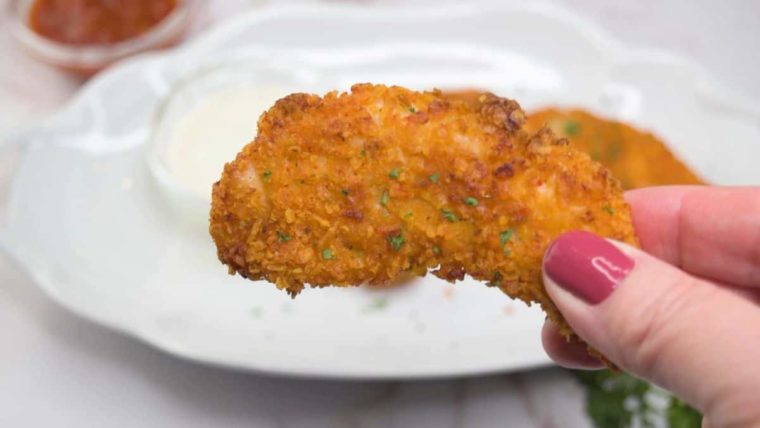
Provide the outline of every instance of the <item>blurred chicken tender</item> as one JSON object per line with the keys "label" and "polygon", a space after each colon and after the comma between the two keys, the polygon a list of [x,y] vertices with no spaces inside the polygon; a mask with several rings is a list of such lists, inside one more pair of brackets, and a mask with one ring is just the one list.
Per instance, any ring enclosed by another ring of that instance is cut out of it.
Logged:
{"label": "blurred chicken tender", "polygon": [[552,239],[564,232],[581,229],[636,245],[628,206],[624,202],[620,185],[606,169],[545,128],[530,135],[522,129],[526,117],[516,102],[485,93],[472,100],[449,98],[438,92],[416,92],[399,87],[359,84],[348,93],[331,92],[324,96],[294,94],[282,99],[259,119],[258,136],[224,170],[221,180],[214,185],[210,230],[221,260],[233,272],[250,279],[267,279],[294,296],[308,284],[315,287],[387,283],[403,275],[424,275],[433,268],[433,274],[448,281],[461,280],[467,274],[528,303],[538,302],[568,337],[571,331],[543,289],[541,278],[542,255]]}
{"label": "blurred chicken tender", "polygon": [[594,159],[608,167],[614,176],[620,180],[624,189],[630,189],[660,185],[681,184],[705,184],[702,180],[675,156],[662,141],[650,133],[638,130],[621,122],[603,119],[580,109],[566,110],[548,108],[530,114],[525,129],[536,131],[545,126],[550,127],[554,132],[571,140],[574,147],[587,153]]}

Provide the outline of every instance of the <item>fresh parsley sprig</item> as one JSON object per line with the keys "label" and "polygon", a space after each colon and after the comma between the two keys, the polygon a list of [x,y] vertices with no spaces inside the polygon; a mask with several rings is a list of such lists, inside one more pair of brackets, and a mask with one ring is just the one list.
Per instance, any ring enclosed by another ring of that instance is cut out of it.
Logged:
{"label": "fresh parsley sprig", "polygon": [[675,397],[645,381],[624,373],[614,373],[605,369],[604,371],[579,371],[573,372],[586,390],[586,412],[596,428],[625,428],[636,427],[651,428],[665,426],[672,428],[701,428],[702,415]]}

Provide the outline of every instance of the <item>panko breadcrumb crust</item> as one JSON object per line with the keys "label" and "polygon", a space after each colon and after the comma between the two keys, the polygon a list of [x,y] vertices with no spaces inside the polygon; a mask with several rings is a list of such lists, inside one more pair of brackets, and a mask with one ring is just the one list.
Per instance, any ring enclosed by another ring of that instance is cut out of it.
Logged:
{"label": "panko breadcrumb crust", "polygon": [[552,240],[565,231],[584,230],[636,245],[629,207],[623,199],[620,183],[603,167],[544,127],[531,135],[522,129],[527,119],[517,102],[486,93],[469,100],[446,97],[440,91],[416,92],[399,87],[358,83],[347,93],[331,92],[323,96],[296,93],[280,100],[258,120],[258,135],[224,169],[221,180],[213,185],[210,232],[217,246],[219,259],[233,272],[250,279],[266,279],[295,296],[306,284],[316,287],[331,286],[384,285],[404,275],[424,275],[429,272],[452,283],[468,275],[529,304],[538,303],[569,340],[573,333],[543,288],[541,273],[542,255]]}

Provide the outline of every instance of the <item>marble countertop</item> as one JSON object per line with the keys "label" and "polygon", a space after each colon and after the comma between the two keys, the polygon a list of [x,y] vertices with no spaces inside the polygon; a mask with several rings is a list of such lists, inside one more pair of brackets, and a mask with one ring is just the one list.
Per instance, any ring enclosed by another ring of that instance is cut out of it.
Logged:
{"label": "marble countertop", "polygon": [[[132,339],[90,323],[51,303],[21,270],[0,254],[0,426],[165,427],[374,427],[586,427],[590,425],[583,413],[583,392],[568,372],[555,368],[469,378],[399,382],[326,381],[278,378],[210,367],[177,359]],[[753,0],[726,1],[648,0],[609,2],[602,0],[554,0],[572,6],[597,21],[612,34],[628,43],[665,48],[688,55],[704,65],[726,89],[752,97],[760,96],[760,56],[751,55],[760,36],[760,6]],[[21,52],[7,33],[6,17],[0,14],[0,134],[45,116],[66,101],[82,83],[39,64]],[[244,8],[256,7],[269,2],[261,0],[209,0],[208,11],[194,24],[194,33]],[[391,1],[362,1],[366,3],[400,3]],[[0,0],[3,12],[7,0]]]}

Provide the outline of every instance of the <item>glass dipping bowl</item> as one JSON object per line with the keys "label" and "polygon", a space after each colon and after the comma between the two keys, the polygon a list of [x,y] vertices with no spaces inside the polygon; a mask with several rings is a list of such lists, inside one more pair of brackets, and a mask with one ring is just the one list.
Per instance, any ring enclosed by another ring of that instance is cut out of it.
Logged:
{"label": "glass dipping bowl", "polygon": [[75,45],[63,43],[47,38],[33,31],[28,25],[30,9],[35,0],[9,0],[6,7],[10,23],[10,32],[30,55],[46,63],[76,75],[89,76],[118,60],[145,51],[170,47],[178,43],[203,0],[178,0],[177,4],[170,14],[147,31],[135,37],[116,43],[104,45]]}
{"label": "glass dipping bowl", "polygon": [[148,168],[168,209],[176,215],[179,221],[207,235],[212,184],[220,178],[225,163],[234,160],[236,154],[256,136],[258,117],[278,100],[288,94],[314,88],[300,80],[291,71],[268,67],[266,61],[243,60],[205,66],[177,80],[155,113],[151,136],[147,144],[145,153]]}

